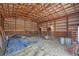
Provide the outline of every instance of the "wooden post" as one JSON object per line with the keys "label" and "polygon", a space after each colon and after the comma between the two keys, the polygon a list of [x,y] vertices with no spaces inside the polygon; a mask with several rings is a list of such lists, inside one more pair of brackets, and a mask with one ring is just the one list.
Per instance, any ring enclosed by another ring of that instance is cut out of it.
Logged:
{"label": "wooden post", "polygon": [[15,35],[16,33],[16,15],[15,17]]}
{"label": "wooden post", "polygon": [[56,20],[54,20],[54,36],[55,38],[56,28]]}
{"label": "wooden post", "polygon": [[66,27],[67,33],[67,37],[69,37],[69,30],[68,19],[68,15],[66,18]]}
{"label": "wooden post", "polygon": [[[4,18],[3,17],[2,14],[1,14],[1,27],[3,28],[4,31]],[[1,12],[0,12],[1,13]]]}
{"label": "wooden post", "polygon": [[25,19],[24,21],[24,35],[25,33]]}

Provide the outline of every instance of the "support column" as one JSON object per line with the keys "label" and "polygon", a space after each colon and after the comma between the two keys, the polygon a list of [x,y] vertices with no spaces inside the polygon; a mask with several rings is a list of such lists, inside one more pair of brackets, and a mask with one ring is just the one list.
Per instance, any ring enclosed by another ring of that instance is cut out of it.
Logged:
{"label": "support column", "polygon": [[67,37],[69,37],[69,30],[68,19],[68,15],[66,18],[66,27],[67,33]]}
{"label": "support column", "polygon": [[4,19],[1,13],[0,17],[1,15],[1,26],[3,29],[4,31]]}
{"label": "support column", "polygon": [[56,36],[55,37],[56,30],[56,20],[54,20],[54,39]]}

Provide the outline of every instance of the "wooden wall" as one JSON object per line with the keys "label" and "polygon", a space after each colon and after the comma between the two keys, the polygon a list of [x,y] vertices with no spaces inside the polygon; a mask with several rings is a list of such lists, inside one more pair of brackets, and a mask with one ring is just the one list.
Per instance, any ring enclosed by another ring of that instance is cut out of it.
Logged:
{"label": "wooden wall", "polygon": [[37,32],[37,23],[25,20],[21,19],[16,19],[15,21],[15,18],[7,18],[6,20],[5,18],[4,25],[4,29],[7,35],[20,34],[36,34]]}
{"label": "wooden wall", "polygon": [[[79,15],[77,14],[73,15],[75,14],[71,15],[73,16],[65,17],[51,21],[40,23],[39,24],[39,28],[41,28],[41,35],[49,35],[48,32],[48,28],[51,28],[51,32],[49,33],[53,36],[58,37],[69,37],[75,39],[77,38],[77,24],[79,24]],[[15,18],[7,18],[9,19],[5,19],[4,24],[4,29],[6,33],[11,35],[12,34],[37,34],[37,23],[26,20],[28,21],[26,21],[22,19],[16,19],[15,21]]]}
{"label": "wooden wall", "polygon": [[60,18],[62,19],[57,19],[55,25],[56,23],[56,27],[55,36],[58,37],[67,37],[67,28],[66,30],[67,27],[66,18]]}
{"label": "wooden wall", "polygon": [[77,30],[78,32],[77,27],[78,27],[77,24],[79,24],[79,13],[75,14],[65,17],[51,21],[48,21],[40,24],[40,26],[42,29],[43,34],[42,32],[43,35],[48,35],[47,27],[48,29],[50,27],[51,28],[51,32],[52,34],[51,35],[55,37],[69,37],[73,39],[77,39]]}
{"label": "wooden wall", "polygon": [[[50,21],[48,22],[40,23],[41,33],[43,35],[49,35],[47,34],[51,35],[53,36],[54,34],[53,35],[54,29],[54,22],[52,21],[53,22]],[[50,32],[51,30],[50,34],[49,33],[49,29],[48,31],[49,27],[51,29]]]}
{"label": "wooden wall", "polygon": [[77,15],[73,15],[69,17],[68,16],[68,21],[69,29],[68,27],[70,34],[69,32],[69,37],[72,37],[73,39],[77,39],[77,31],[78,33],[77,26],[78,28],[77,24],[79,24],[79,14],[75,14]]}

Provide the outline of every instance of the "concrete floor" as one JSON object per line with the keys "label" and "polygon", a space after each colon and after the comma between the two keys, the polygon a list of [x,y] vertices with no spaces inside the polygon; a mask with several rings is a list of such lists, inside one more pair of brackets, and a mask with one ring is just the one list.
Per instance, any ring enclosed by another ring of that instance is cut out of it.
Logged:
{"label": "concrete floor", "polygon": [[[66,50],[64,47],[64,46],[61,45],[58,40],[54,39],[50,40],[46,40],[42,38],[38,37],[32,37],[28,38],[28,41],[37,40],[38,40],[38,43],[32,45],[27,47],[20,52],[15,54],[18,56],[70,56],[70,55]],[[27,40],[26,39],[26,41],[27,41]]]}

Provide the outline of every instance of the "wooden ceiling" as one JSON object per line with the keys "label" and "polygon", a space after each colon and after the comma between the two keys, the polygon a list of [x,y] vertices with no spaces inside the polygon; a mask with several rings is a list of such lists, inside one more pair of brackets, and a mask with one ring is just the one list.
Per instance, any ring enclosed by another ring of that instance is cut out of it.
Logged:
{"label": "wooden ceiling", "polygon": [[77,3],[73,4],[75,3],[69,4],[71,3],[64,3],[66,4],[62,3],[3,3],[1,4],[0,5],[0,11],[4,18],[8,18],[12,17],[16,19],[17,18],[24,18],[25,20],[29,20],[37,22],[41,22],[51,20],[53,20],[60,17],[66,16],[70,14],[78,12],[77,13],[79,12],[79,4]]}

